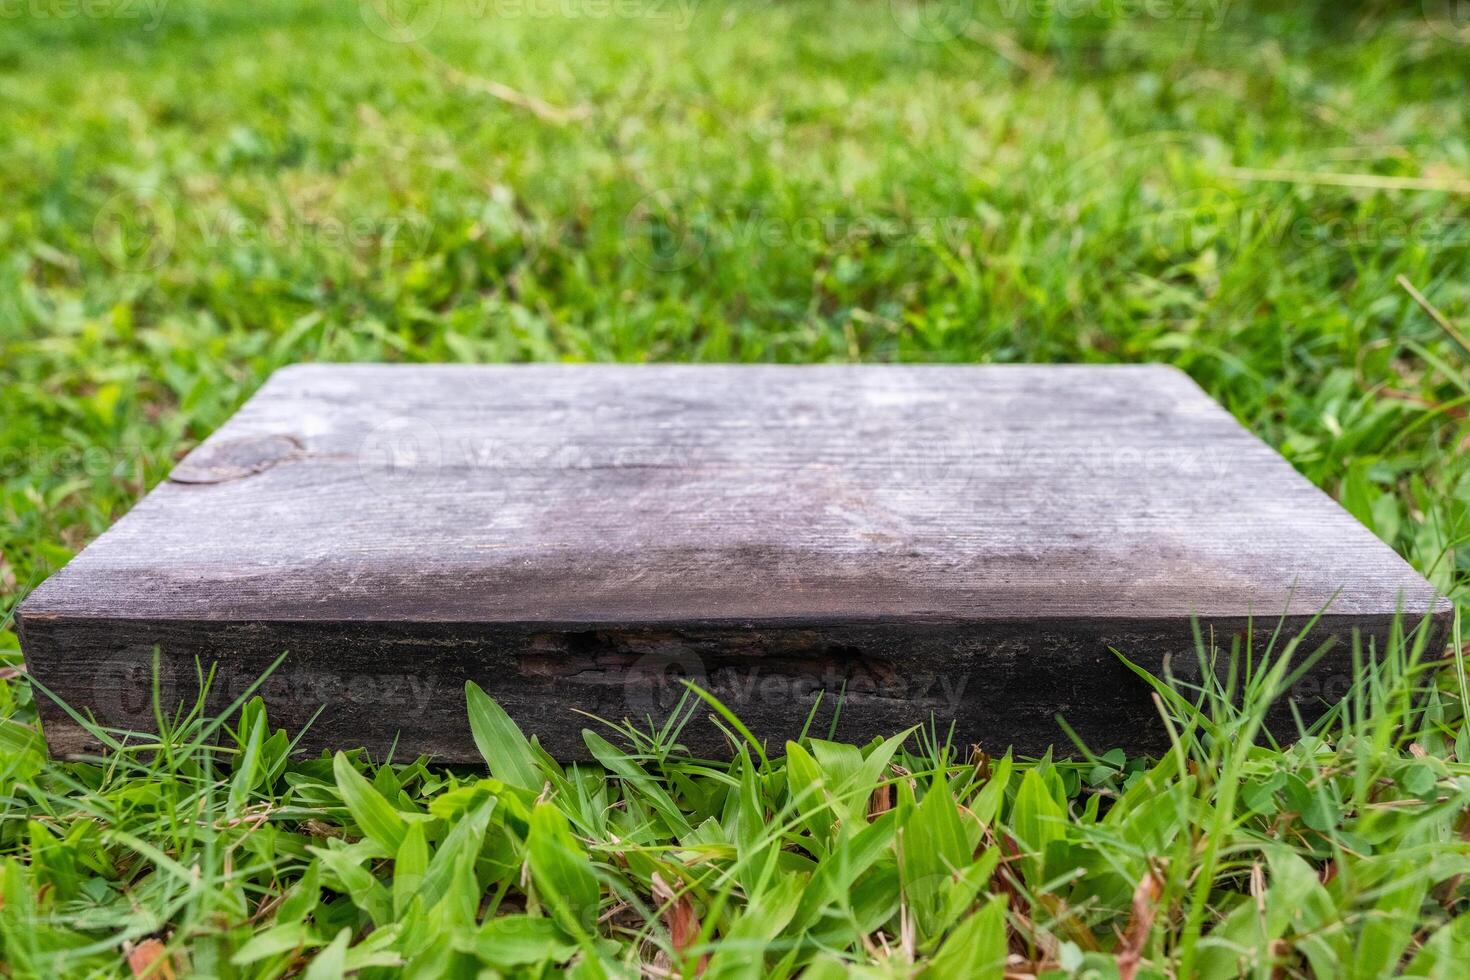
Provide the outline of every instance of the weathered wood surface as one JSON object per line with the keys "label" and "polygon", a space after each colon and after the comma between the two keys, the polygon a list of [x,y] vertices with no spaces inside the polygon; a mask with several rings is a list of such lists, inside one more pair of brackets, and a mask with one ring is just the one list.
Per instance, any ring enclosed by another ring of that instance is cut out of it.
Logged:
{"label": "weathered wood surface", "polygon": [[[666,710],[684,673],[711,687],[761,735],[780,740],[798,731],[818,692],[826,692],[821,720],[845,689],[839,734],[860,739],[933,718],[967,740],[1034,751],[1057,739],[1056,712],[1099,746],[1159,747],[1163,736],[1145,688],[1108,652],[1113,646],[1155,669],[1167,655],[1182,673],[1194,664],[1191,616],[1226,643],[1253,617],[1293,629],[1327,608],[1313,635],[1337,645],[1293,694],[1304,711],[1347,688],[1352,633],[1382,646],[1398,609],[1413,623],[1428,614],[1441,645],[1451,607],[1397,555],[1237,423],[1180,372],[1159,366],[307,366],[284,369],[127,516],[25,600],[18,615],[30,671],[65,700],[115,727],[148,728],[151,648],[161,647],[165,699],[192,695],[196,658],[221,664],[215,703],[225,704],[283,650],[290,655],[264,689],[274,723],[298,728],[324,705],[307,747],[389,746],[450,761],[475,758],[464,716],[463,681],[476,679],[556,755],[582,755],[579,709],[615,719]],[[90,751],[85,732],[51,704],[41,714],[54,753]],[[701,718],[684,739],[697,750],[718,751],[720,735]]]}

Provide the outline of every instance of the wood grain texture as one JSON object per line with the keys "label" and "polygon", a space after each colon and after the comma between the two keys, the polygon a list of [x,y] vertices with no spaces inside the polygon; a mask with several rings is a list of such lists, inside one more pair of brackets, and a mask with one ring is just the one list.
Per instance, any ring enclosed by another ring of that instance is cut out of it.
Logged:
{"label": "wood grain texture", "polygon": [[[666,709],[674,674],[691,674],[717,688],[761,733],[783,737],[799,728],[818,691],[849,691],[842,732],[857,739],[929,718],[957,721],[962,737],[1035,749],[1057,737],[1057,710],[1098,744],[1158,745],[1148,694],[1108,652],[1113,645],[1147,664],[1192,659],[1191,616],[1235,636],[1252,616],[1299,626],[1325,608],[1317,636],[1340,641],[1298,695],[1306,708],[1344,679],[1351,633],[1382,645],[1397,610],[1443,636],[1451,607],[1396,554],[1236,422],[1178,370],[1157,366],[440,366],[308,365],[284,369],[127,516],[26,599],[18,615],[31,672],[69,702],[123,728],[149,723],[137,707],[153,645],[160,646],[171,692],[188,694],[196,656],[221,663],[222,687],[237,687],[285,649],[290,653],[267,696],[276,723],[300,725],[325,703],[308,745],[386,747],[398,733],[401,752],[427,751],[448,762],[474,757],[463,715],[463,680],[476,679],[558,754],[580,754],[578,708],[614,718]],[[42,715],[54,751],[83,751],[84,733],[53,706]],[[687,738],[697,749],[718,749],[717,732],[700,722]]]}

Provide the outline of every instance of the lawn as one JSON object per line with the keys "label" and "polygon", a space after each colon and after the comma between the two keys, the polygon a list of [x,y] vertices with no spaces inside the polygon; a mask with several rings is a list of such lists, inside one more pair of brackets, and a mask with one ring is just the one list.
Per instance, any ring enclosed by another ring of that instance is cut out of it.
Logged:
{"label": "lawn", "polygon": [[[1462,4],[896,0],[456,0],[264,3],[29,0],[0,6],[0,623],[22,596],[118,517],[280,365],[306,360],[1166,361],[1178,365],[1461,605],[1470,604],[1470,29]],[[730,729],[734,760],[695,760],[677,748],[677,724],[618,732],[589,720],[589,747],[605,766],[559,766],[521,736],[489,698],[470,690],[470,713],[489,771],[447,771],[422,761],[296,757],[254,701],[218,720],[189,713],[89,764],[47,761],[14,633],[0,632],[0,956],[8,976],[552,975],[997,976],[1457,975],[1470,956],[1470,684],[1459,661],[1410,640],[1360,654],[1360,684],[1318,730],[1288,746],[1257,738],[1264,701],[1308,651],[1264,630],[1228,689],[1156,683],[1175,749],[1158,760],[1076,748],[1059,727],[1057,759],[1024,760],[920,731],[859,748],[822,739],[763,746],[694,692],[684,714],[714,714]]]}

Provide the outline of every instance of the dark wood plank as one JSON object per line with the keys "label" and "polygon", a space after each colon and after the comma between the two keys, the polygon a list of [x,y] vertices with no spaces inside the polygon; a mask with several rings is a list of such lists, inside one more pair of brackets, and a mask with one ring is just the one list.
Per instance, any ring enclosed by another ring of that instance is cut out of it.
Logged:
{"label": "dark wood plank", "polygon": [[[1431,619],[1441,644],[1451,608],[1408,565],[1175,370],[1157,366],[312,366],[284,369],[127,516],[25,600],[18,615],[30,670],[65,699],[118,726],[148,725],[144,683],[153,645],[161,646],[168,692],[188,695],[196,656],[222,664],[222,698],[286,649],[291,655],[266,690],[275,722],[299,726],[325,703],[310,746],[387,745],[455,761],[474,757],[463,715],[463,680],[477,679],[559,755],[580,754],[578,708],[616,718],[666,707],[679,671],[704,679],[764,734],[782,738],[797,731],[818,692],[848,691],[841,732],[858,739],[923,720],[957,721],[961,737],[1036,750],[1055,738],[1058,710],[1099,745],[1157,746],[1160,733],[1146,692],[1108,652],[1114,646],[1149,665],[1193,663],[1192,616],[1214,627],[1223,643],[1253,616],[1295,627],[1326,608],[1316,635],[1340,642],[1296,695],[1309,714],[1319,692],[1345,688],[1351,634],[1383,644],[1396,611]],[[82,731],[49,705],[42,716],[54,752],[87,749]],[[702,722],[688,732],[695,748],[717,749],[718,733]]]}

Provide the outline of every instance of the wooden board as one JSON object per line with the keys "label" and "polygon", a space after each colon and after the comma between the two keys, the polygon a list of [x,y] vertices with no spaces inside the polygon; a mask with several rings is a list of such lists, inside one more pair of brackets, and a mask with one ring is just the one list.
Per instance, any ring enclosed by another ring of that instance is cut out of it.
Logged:
{"label": "wooden board", "polygon": [[[1326,609],[1312,636],[1336,646],[1291,695],[1306,714],[1348,686],[1352,634],[1382,646],[1398,609],[1444,638],[1451,607],[1395,553],[1236,422],[1182,373],[1162,366],[456,366],[305,365],[284,369],[120,522],[23,601],[18,616],[29,670],[68,703],[115,727],[151,729],[151,650],[159,646],[165,702],[193,696],[196,660],[220,664],[213,704],[225,705],[283,650],[288,658],[264,688],[273,723],[296,729],[323,708],[303,745],[428,753],[445,762],[476,759],[464,715],[464,680],[477,680],[556,756],[583,756],[580,710],[611,719],[663,715],[688,675],[711,689],[764,738],[794,737],[821,692],[815,730],[823,733],[843,691],[838,737],[858,740],[934,719],[964,740],[1034,752],[1059,739],[1058,712],[1097,747],[1159,748],[1164,736],[1147,691],[1111,653],[1114,647],[1149,667],[1197,673],[1192,617],[1223,647],[1256,616],[1268,633],[1284,615],[1289,634]],[[53,753],[95,750],[83,729],[49,702],[40,711]],[[698,752],[720,752],[723,739],[701,712],[683,740]]]}

